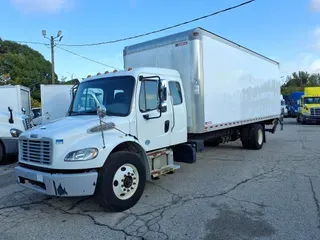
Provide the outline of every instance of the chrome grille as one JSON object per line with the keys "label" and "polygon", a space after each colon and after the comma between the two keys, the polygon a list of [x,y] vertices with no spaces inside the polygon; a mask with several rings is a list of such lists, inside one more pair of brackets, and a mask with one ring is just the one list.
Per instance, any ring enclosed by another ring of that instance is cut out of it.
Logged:
{"label": "chrome grille", "polygon": [[320,108],[311,108],[310,111],[311,115],[318,116],[320,116]]}
{"label": "chrome grille", "polygon": [[37,140],[39,139],[20,139],[19,146],[20,150],[19,157],[21,161],[31,162],[36,163],[47,165],[51,165],[52,161],[52,141],[48,139],[43,140],[43,139]]}
{"label": "chrome grille", "polygon": [[31,128],[32,127],[31,123],[30,118],[27,118],[23,119],[23,124],[25,128],[25,130],[27,130]]}

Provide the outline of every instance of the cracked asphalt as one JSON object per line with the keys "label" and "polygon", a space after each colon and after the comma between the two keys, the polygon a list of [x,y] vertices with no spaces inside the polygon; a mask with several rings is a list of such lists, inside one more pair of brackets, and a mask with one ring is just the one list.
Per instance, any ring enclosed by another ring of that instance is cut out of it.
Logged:
{"label": "cracked asphalt", "polygon": [[174,174],[168,175],[147,184],[143,197],[135,207],[122,213],[109,213],[100,208],[92,198],[51,198],[20,187],[16,184],[13,169],[15,163],[0,166],[0,239],[148,239],[152,240],[161,239],[226,239],[230,240],[237,239],[320,239],[320,125],[297,125],[294,119],[286,119],[283,131],[267,135],[267,142],[262,150],[258,151],[243,150],[239,141],[208,149],[197,155],[197,162],[193,164],[181,164],[181,169]]}

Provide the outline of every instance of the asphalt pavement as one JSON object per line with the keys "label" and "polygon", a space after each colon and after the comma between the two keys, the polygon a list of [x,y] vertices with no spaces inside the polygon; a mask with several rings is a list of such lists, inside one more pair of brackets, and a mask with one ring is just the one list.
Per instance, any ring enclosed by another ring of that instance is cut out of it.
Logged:
{"label": "asphalt pavement", "polygon": [[243,150],[239,141],[215,147],[209,147],[197,155],[197,161],[193,164],[181,164],[181,169],[174,174],[168,175],[147,184],[143,196],[137,205],[130,210],[120,213],[110,213],[105,211],[96,204],[92,198],[52,198],[21,187],[16,184],[13,172],[14,162],[0,166],[0,239],[47,239],[148,239],[152,240],[161,239],[213,239],[217,240],[250,239],[274,239],[289,240],[320,239],[320,125],[297,125],[294,119],[285,119],[284,130],[267,135],[267,142],[261,151]]}

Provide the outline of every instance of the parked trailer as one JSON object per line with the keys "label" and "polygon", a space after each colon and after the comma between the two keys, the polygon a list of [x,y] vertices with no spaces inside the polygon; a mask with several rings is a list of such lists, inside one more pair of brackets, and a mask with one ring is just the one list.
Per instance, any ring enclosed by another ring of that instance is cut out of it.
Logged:
{"label": "parked trailer", "polygon": [[57,85],[47,84],[49,85],[42,84],[40,85],[41,95],[41,104],[42,120],[41,124],[47,123],[54,120],[62,118],[66,116],[72,100],[72,94],[71,90],[74,85],[67,85],[61,84]]}
{"label": "parked trailer", "polygon": [[[269,131],[274,132],[280,117],[280,80],[278,63],[215,35],[198,28],[193,30],[134,46],[126,47],[124,51],[125,67],[133,66],[127,70],[96,75],[83,80],[78,86],[67,117],[60,119],[30,130],[20,136],[19,166],[15,168],[18,183],[48,195],[61,196],[83,196],[94,195],[102,206],[112,211],[122,211],[130,208],[138,202],[144,190],[146,180],[150,180],[175,171],[180,168],[178,162],[196,162],[196,149],[201,150],[205,141],[214,145],[223,141],[233,141],[240,138],[244,147],[248,149],[261,149],[265,139],[266,126],[271,125]],[[41,153],[30,158],[34,150]]]}

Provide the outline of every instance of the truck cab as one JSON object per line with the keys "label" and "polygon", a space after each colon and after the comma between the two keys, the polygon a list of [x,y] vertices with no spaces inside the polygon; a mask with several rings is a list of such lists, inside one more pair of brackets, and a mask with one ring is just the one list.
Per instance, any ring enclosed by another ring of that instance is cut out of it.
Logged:
{"label": "truck cab", "polygon": [[173,164],[173,150],[169,147],[187,141],[187,131],[186,108],[183,89],[179,73],[174,70],[158,68],[138,68],[94,76],[90,76],[79,84],[66,117],[37,126],[21,134],[20,139],[19,165],[15,169],[17,179],[20,184],[46,194],[60,196],[85,196],[95,194],[100,204],[114,211],[120,211],[131,207],[139,200],[144,188],[145,181],[166,173],[175,171],[179,166]]}
{"label": "truck cab", "polygon": [[299,102],[299,114],[297,118],[297,122],[304,124],[304,123],[311,122],[320,122],[320,87],[306,87],[304,92],[306,93],[301,97],[301,98]]}
{"label": "truck cab", "polygon": [[27,130],[32,127],[30,122],[30,118],[24,114],[14,113],[12,108],[8,106],[8,112],[0,112],[0,163],[5,160],[5,157],[11,155],[16,155],[18,152],[18,139],[21,133]]}

